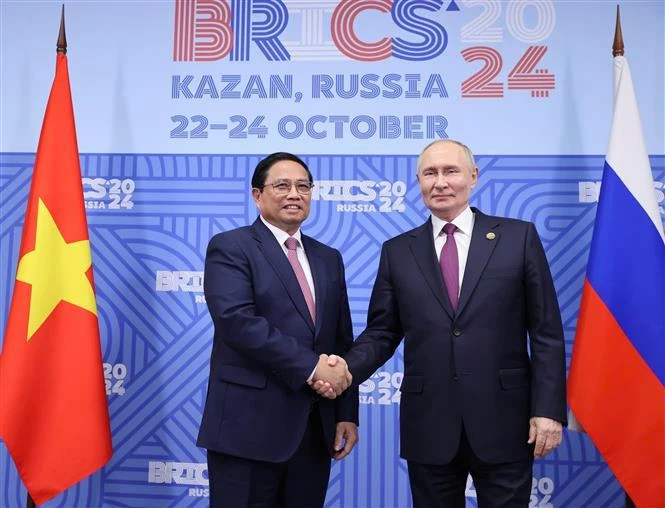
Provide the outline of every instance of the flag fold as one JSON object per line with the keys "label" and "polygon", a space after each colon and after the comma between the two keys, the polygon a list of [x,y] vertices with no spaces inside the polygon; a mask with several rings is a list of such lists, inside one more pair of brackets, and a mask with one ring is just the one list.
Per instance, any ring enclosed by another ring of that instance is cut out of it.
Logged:
{"label": "flag fold", "polygon": [[629,66],[623,55],[614,58],[614,113],[579,315],[568,382],[568,400],[575,417],[589,435],[622,486],[637,506],[665,507],[665,236],[655,194],[653,177],[646,149]]}
{"label": "flag fold", "polygon": [[89,241],[66,55],[58,53],[55,76],[47,106],[39,142],[25,217],[15,282],[0,360],[0,434],[30,495],[37,504],[42,504],[97,470],[107,462],[112,454],[110,429],[102,361]]}

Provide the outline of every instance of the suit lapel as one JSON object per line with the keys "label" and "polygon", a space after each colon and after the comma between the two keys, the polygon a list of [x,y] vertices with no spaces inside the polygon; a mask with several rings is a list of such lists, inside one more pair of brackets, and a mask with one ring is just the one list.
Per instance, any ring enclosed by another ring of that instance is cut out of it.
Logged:
{"label": "suit lapel", "polygon": [[413,240],[410,245],[411,250],[418,265],[428,285],[443,308],[450,317],[453,318],[453,311],[448,297],[444,290],[444,284],[438,261],[436,255],[434,244],[431,218],[421,227],[412,232]]}
{"label": "suit lapel", "polygon": [[273,269],[284,286],[295,307],[305,320],[310,328],[314,331],[314,324],[312,320],[303,295],[294,272],[282,248],[277,241],[274,235],[270,231],[262,222],[258,217],[252,226],[253,235],[257,239],[259,248],[263,253],[268,263]]}
{"label": "suit lapel", "polygon": [[325,289],[326,287],[325,279],[326,269],[324,261],[320,258],[315,244],[306,235],[301,235],[303,245],[310,267],[314,284],[315,300],[316,313],[315,338],[320,331],[322,320],[320,314],[324,312],[326,303],[325,301],[326,293]]}
{"label": "suit lapel", "polygon": [[475,215],[473,232],[470,245],[461,288],[457,314],[461,314],[469,300],[490,258],[495,247],[500,240],[500,232],[498,226],[498,222],[474,208],[472,208]]}

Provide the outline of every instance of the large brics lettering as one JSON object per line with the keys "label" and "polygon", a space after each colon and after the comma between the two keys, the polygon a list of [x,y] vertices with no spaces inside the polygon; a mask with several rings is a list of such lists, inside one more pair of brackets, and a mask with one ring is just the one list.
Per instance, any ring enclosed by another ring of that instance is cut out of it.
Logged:
{"label": "large brics lettering", "polygon": [[[257,49],[268,61],[290,61],[293,57],[280,37],[289,24],[289,11],[282,0],[175,0],[175,24],[173,60],[178,61],[216,61],[227,57],[232,61],[250,61],[255,57]],[[329,36],[340,54],[354,61],[380,61],[392,57],[412,61],[426,61],[437,57],[445,51],[448,43],[448,32],[435,16],[443,11],[452,12],[460,11],[455,1],[431,0],[340,0],[330,18]],[[360,33],[360,28],[375,16],[389,16],[395,29],[403,36],[390,36],[386,34],[376,40],[376,36]],[[299,6],[299,14],[306,17],[306,7]],[[323,27],[309,27],[313,29],[323,31]],[[311,9],[316,11],[317,5],[313,3]]]}

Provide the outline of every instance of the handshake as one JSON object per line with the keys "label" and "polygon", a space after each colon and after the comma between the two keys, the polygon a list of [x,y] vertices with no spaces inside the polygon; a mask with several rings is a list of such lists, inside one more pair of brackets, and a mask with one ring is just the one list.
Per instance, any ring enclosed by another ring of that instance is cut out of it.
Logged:
{"label": "handshake", "polygon": [[352,376],[344,359],[336,355],[321,354],[311,381],[309,381],[309,386],[322,397],[330,399],[334,399],[338,396],[350,386],[352,382]]}

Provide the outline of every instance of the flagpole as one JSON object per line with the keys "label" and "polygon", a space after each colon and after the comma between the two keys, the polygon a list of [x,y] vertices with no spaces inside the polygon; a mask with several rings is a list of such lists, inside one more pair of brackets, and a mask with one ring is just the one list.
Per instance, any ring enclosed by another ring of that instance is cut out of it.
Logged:
{"label": "flagpole", "polygon": [[[2,349],[2,364],[0,370],[0,434],[27,491],[28,508],[44,505],[101,469],[110,459],[113,453],[108,410],[108,400],[104,386],[103,363],[88,230],[69,74],[64,12],[63,6],[57,40],[54,76],[46,107],[34,163],[16,271],[16,276]],[[39,374],[43,366],[50,375],[47,385]],[[25,425],[26,418],[37,421],[38,425]]]}
{"label": "flagpole", "polygon": [[[615,26],[615,32],[613,44],[613,57],[622,56],[624,55],[624,44],[622,36],[621,24],[620,17],[620,7],[621,6],[617,5],[616,19]],[[627,492],[624,489],[625,501],[625,508],[635,508],[635,504],[629,496]]]}
{"label": "flagpole", "polygon": [[67,45],[65,31],[64,3],[61,11],[61,20],[59,33],[57,42],[56,51],[57,54],[63,54],[63,55],[67,53]]}
{"label": "flagpole", "polygon": [[[66,54],[67,50],[67,47],[65,31],[64,4],[62,4],[61,13],[61,21],[60,26],[59,33],[56,46],[56,54]],[[26,508],[38,508],[35,502],[28,492],[26,504]]]}
{"label": "flagpole", "polygon": [[624,56],[624,44],[622,36],[621,24],[620,19],[620,8],[618,4],[617,6],[616,20],[615,27],[615,32],[613,46],[613,57],[620,56]]}

